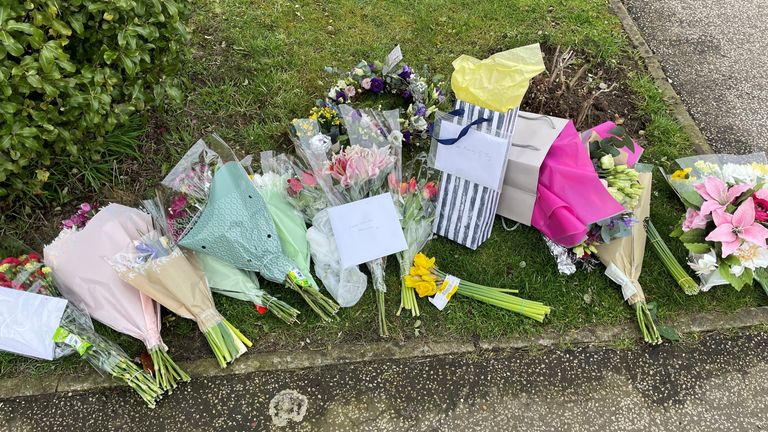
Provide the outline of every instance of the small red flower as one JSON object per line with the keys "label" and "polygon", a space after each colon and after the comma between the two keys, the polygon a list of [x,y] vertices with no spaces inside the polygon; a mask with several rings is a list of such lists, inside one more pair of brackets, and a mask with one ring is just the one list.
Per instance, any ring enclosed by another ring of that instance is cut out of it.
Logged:
{"label": "small red flower", "polygon": [[0,286],[10,288],[12,287],[12,283],[9,281],[0,281]]}
{"label": "small red flower", "polygon": [[416,191],[417,187],[417,182],[415,178],[411,178],[408,183],[408,189],[409,193],[412,193]]}
{"label": "small red flower", "polygon": [[14,257],[8,257],[0,261],[0,265],[5,264],[13,265],[17,265],[21,264],[21,262],[18,258]]}
{"label": "small red flower", "polygon": [[768,200],[755,197],[753,197],[754,204],[755,210],[755,219],[764,222],[768,221]]}
{"label": "small red flower", "polygon": [[292,178],[288,179],[288,183],[291,190],[295,193],[296,193],[300,192],[303,186],[302,187],[302,182],[300,179],[293,177],[295,178]]}
{"label": "small red flower", "polygon": [[40,262],[41,260],[41,258],[37,253],[33,252],[32,252],[27,255],[30,260]]}
{"label": "small red flower", "polygon": [[261,315],[264,315],[268,310],[269,309],[265,306],[259,305],[255,305],[255,308],[257,312]]}

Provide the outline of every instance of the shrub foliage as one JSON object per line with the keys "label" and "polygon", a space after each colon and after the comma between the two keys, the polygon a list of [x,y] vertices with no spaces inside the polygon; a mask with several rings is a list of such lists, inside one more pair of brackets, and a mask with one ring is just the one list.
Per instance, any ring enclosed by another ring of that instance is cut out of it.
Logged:
{"label": "shrub foliage", "polygon": [[0,151],[0,202],[31,193],[40,196],[51,182],[68,180],[55,177],[97,162],[110,154],[109,134],[148,104],[159,103],[168,97],[181,100],[180,82],[176,75],[186,49],[187,33],[185,25],[186,6],[181,0],[3,0],[0,4]]}

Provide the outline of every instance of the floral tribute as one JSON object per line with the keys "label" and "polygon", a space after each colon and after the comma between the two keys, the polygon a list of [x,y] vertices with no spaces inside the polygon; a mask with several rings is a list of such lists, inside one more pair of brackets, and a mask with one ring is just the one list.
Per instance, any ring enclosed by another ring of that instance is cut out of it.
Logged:
{"label": "floral tribute", "polygon": [[765,287],[768,264],[768,191],[765,186],[768,175],[768,165],[757,162],[720,164],[700,160],[670,175],[667,179],[686,205],[686,212],[671,236],[679,239],[690,253],[689,267],[703,280],[701,286],[687,292],[695,295],[699,290],[706,291],[716,285],[728,284],[739,290],[746,285],[750,285],[756,280]]}

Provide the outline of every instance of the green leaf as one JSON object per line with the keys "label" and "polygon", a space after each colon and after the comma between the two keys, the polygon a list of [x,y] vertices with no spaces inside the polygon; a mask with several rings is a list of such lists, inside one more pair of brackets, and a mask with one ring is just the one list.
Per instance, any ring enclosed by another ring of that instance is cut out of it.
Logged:
{"label": "green leaf", "polygon": [[706,241],[705,239],[707,235],[706,231],[703,229],[692,229],[686,232],[685,232],[679,237],[682,242],[689,243],[702,243]]}
{"label": "green leaf", "polygon": [[121,62],[122,64],[129,76],[133,76],[136,74],[137,70],[137,65],[126,56],[122,54],[121,58]]}
{"label": "green leaf", "polygon": [[706,243],[684,243],[684,245],[691,253],[698,254],[703,254],[707,253],[711,250],[711,246]]}
{"label": "green leaf", "polygon": [[58,19],[52,18],[50,24],[53,30],[62,35],[69,36],[73,33],[71,29],[66,23]]}
{"label": "green leaf", "polygon": [[670,341],[679,341],[680,338],[678,333],[672,328],[665,325],[656,325],[656,328],[660,336]]}
{"label": "green leaf", "polygon": [[5,31],[0,30],[0,41],[6,49],[8,53],[17,57],[21,57],[25,51],[22,45],[17,41],[8,33]]}
{"label": "green leaf", "polygon": [[118,52],[110,50],[108,50],[104,53],[103,57],[105,61],[107,64],[111,64],[114,60],[119,54]]}
{"label": "green leaf", "polygon": [[732,274],[730,270],[731,266],[725,262],[721,262],[719,268],[719,273],[723,279],[736,289],[738,291],[740,291],[744,285],[744,282],[741,277],[737,277]]}
{"label": "green leaf", "polygon": [[684,232],[682,231],[682,227],[679,223],[673,230],[674,231],[670,232],[669,237],[674,238],[679,238]]}
{"label": "green leaf", "polygon": [[0,113],[8,114],[12,114],[20,107],[16,104],[11,102],[5,101],[1,102],[0,103]]}
{"label": "green leaf", "polygon": [[46,73],[51,73],[55,64],[55,60],[57,55],[54,45],[58,42],[54,41],[49,41],[44,45],[40,51],[39,56],[39,63],[42,69]]}

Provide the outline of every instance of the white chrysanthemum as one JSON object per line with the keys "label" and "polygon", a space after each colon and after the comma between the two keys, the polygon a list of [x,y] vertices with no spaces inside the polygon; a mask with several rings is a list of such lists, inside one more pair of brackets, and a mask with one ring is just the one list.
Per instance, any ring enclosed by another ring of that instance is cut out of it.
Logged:
{"label": "white chrysanthemum", "polygon": [[734,164],[728,163],[723,166],[722,169],[723,180],[729,185],[744,184],[755,184],[757,180],[758,174],[750,165],[740,164]]}

